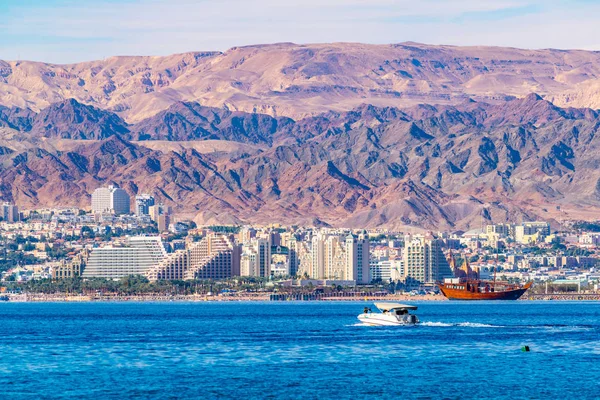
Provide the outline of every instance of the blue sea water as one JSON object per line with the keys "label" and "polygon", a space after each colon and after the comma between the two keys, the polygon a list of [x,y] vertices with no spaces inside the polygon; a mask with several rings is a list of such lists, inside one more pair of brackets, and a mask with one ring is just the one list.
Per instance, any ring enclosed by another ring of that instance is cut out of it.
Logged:
{"label": "blue sea water", "polygon": [[[447,302],[416,303],[422,325],[415,327],[372,327],[360,325],[356,317],[368,303],[307,302],[303,303],[235,303],[0,303],[0,391],[5,399],[72,399],[76,398],[127,399],[227,398],[246,399],[278,398],[289,399],[364,399],[368,398],[411,399],[517,399],[600,398],[600,303],[506,302],[473,303]],[[521,352],[522,345],[530,345],[530,353]]]}

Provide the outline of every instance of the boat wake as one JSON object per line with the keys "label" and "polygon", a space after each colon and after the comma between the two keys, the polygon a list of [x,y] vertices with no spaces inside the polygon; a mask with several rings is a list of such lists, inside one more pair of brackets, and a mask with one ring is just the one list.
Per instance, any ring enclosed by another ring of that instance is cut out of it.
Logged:
{"label": "boat wake", "polygon": [[461,327],[484,328],[503,328],[504,326],[486,324],[480,323],[466,322],[456,323],[434,322],[423,322],[419,325],[425,326],[438,327]]}
{"label": "boat wake", "polygon": [[425,326],[438,327],[447,327],[456,326],[456,324],[447,323],[441,322],[423,322],[419,325]]}
{"label": "boat wake", "polygon": [[482,328],[503,328],[506,326],[496,325],[487,324],[481,323],[477,323],[466,322],[457,324],[459,326],[465,327]]}
{"label": "boat wake", "polygon": [[562,333],[571,332],[575,332],[590,331],[595,329],[591,326],[567,325],[542,325],[540,326],[533,326],[530,328],[542,329],[546,330],[550,332]]}
{"label": "boat wake", "polygon": [[[566,325],[515,325],[510,328],[540,329],[558,333],[587,331],[594,330],[594,327],[590,326]],[[458,327],[481,328],[506,328],[509,326],[487,324],[483,323],[467,322],[456,323],[436,322],[431,322],[429,321],[420,323],[421,326],[436,327]]]}

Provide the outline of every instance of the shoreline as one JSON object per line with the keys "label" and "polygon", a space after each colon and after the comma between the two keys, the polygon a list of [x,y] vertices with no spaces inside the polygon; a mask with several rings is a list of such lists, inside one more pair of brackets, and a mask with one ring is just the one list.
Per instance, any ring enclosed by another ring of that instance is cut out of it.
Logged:
{"label": "shoreline", "polygon": [[270,294],[251,296],[219,296],[197,295],[181,295],[177,296],[157,295],[131,295],[127,296],[121,295],[105,295],[101,296],[56,294],[54,295],[32,294],[8,294],[9,302],[100,302],[269,302],[278,303],[294,301],[299,302],[321,302],[325,301],[329,302],[350,301],[372,302],[377,301],[448,301],[444,296],[438,295],[414,296],[376,296],[354,297],[326,297],[318,299],[300,300],[291,299],[287,300],[270,300]]}
{"label": "shoreline", "polygon": [[[245,296],[219,296],[197,295],[131,295],[127,296],[119,295],[106,295],[100,296],[56,294],[51,295],[37,294],[7,294],[8,300],[0,303],[40,303],[44,302],[69,303],[116,302],[162,302],[166,303],[173,302],[270,302],[274,303],[297,302],[400,302],[444,302],[449,300],[442,295],[418,295],[414,296],[408,295],[372,296],[356,297],[327,297],[303,300],[292,299],[270,300],[270,294],[265,294]],[[515,301],[556,301],[560,302],[573,301],[600,301],[600,294],[534,294],[525,296]]]}

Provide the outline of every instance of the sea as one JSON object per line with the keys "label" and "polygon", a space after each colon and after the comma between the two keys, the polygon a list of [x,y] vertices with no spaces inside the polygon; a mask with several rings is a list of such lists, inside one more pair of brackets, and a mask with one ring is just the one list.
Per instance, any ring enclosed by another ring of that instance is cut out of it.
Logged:
{"label": "sea", "polygon": [[0,390],[4,399],[427,399],[600,399],[600,302],[525,302],[416,302],[421,325],[412,327],[375,327],[363,325],[356,319],[368,302],[330,302],[76,303],[0,303]]}

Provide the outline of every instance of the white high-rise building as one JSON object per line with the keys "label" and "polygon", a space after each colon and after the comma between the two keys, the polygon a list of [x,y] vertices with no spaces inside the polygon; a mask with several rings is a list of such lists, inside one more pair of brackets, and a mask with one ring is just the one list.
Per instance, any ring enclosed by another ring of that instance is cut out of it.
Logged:
{"label": "white high-rise building", "polygon": [[412,238],[407,237],[403,255],[404,279],[425,284],[433,284],[444,280],[444,278],[452,277],[453,273],[442,249],[443,241],[438,239],[431,239],[420,236],[416,236]]}
{"label": "white high-rise building", "polygon": [[330,279],[346,279],[346,263],[345,244],[342,237],[338,235],[333,235],[328,237],[325,243],[325,265],[326,277]]}
{"label": "white high-rise building", "polygon": [[248,276],[269,277],[271,274],[271,248],[270,241],[266,239],[257,239],[255,238],[243,245],[243,252],[241,256],[241,276]]}
{"label": "white high-rise building", "polygon": [[346,246],[346,280],[354,280],[360,284],[367,284],[371,282],[369,261],[370,253],[368,236],[365,231],[357,237],[350,233],[346,238],[345,242]]}
{"label": "white high-rise building", "polygon": [[161,263],[167,255],[160,237],[130,237],[120,246],[114,245],[93,249],[88,260],[82,275],[83,278],[99,277],[113,279],[117,279],[131,275],[145,275],[152,267]]}
{"label": "white high-rise building", "polygon": [[321,233],[319,233],[312,238],[311,259],[312,257],[312,271],[311,278],[316,279],[324,279],[326,274],[326,259],[325,236]]}
{"label": "white high-rise building", "polygon": [[120,188],[111,185],[106,188],[99,188],[94,191],[92,195],[92,210],[94,214],[111,213],[117,215],[130,213],[130,198],[126,191]]}
{"label": "white high-rise building", "polygon": [[313,277],[312,266],[312,246],[311,242],[303,241],[296,241],[297,262],[297,266],[296,275],[302,277]]}
{"label": "white high-rise building", "polygon": [[247,246],[244,246],[244,249],[241,255],[240,268],[240,275],[245,277],[254,276],[260,276],[257,268],[258,263],[257,262],[257,258],[258,254],[252,249],[248,249]]}
{"label": "white high-rise building", "polygon": [[321,231],[306,241],[292,241],[295,251],[293,260],[295,264],[295,275],[302,276],[308,276],[313,279],[328,279],[352,281],[362,284],[367,284],[371,282],[369,267],[369,240],[365,232],[357,236],[351,234],[346,235],[336,232]]}

